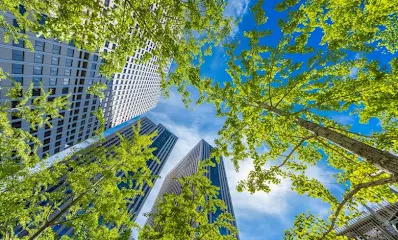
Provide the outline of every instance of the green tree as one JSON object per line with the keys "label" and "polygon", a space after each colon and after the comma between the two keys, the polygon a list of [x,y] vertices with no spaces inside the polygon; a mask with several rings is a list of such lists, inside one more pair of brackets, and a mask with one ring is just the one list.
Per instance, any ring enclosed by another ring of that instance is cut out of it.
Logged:
{"label": "green tree", "polygon": [[398,45],[396,41],[398,34],[398,6],[395,1],[377,0],[379,1],[363,0],[325,0],[313,1],[283,0],[276,6],[276,10],[281,11],[294,7],[299,8],[291,14],[289,21],[293,24],[284,30],[290,33],[295,32],[302,33],[316,29],[320,29],[324,32],[321,44],[325,44],[331,49],[338,50],[342,48],[358,51],[370,52],[374,50],[379,50],[394,53],[398,50]]}
{"label": "green tree", "polygon": [[[226,211],[226,206],[224,202],[218,198],[219,188],[212,185],[210,181],[206,176],[207,170],[206,166],[211,166],[215,164],[205,161],[200,163],[199,169],[196,174],[179,178],[173,181],[177,181],[181,188],[180,194],[174,193],[166,193],[161,197],[156,202],[152,212],[147,215],[149,219],[147,224],[139,231],[139,239],[144,239],[148,240],[159,239],[167,240],[180,239],[210,240],[217,239],[236,239],[237,229],[231,223],[235,219]],[[211,224],[208,218],[210,213],[215,213],[219,209],[223,210]],[[222,235],[219,229],[224,229],[229,235]]]}
{"label": "green tree", "polygon": [[[300,34],[286,29],[298,27],[293,17],[286,21],[280,20],[279,24],[283,30],[277,45],[268,45],[265,38],[279,35],[261,26],[267,21],[262,8],[263,0],[251,7],[257,23],[256,29],[243,33],[249,44],[249,48],[241,47],[235,43],[226,44],[225,48],[229,58],[227,71],[231,80],[222,84],[206,79],[192,85],[197,87],[201,95],[198,102],[206,101],[215,104],[218,116],[226,119],[224,126],[219,132],[219,138],[216,142],[219,155],[230,156],[238,170],[240,161],[251,158],[254,165],[246,180],[239,182],[238,191],[271,191],[271,186],[287,180],[291,181],[293,191],[320,199],[331,205],[331,215],[326,221],[314,220],[318,225],[323,223],[323,228],[317,234],[305,237],[301,236],[295,239],[334,239],[331,235],[335,226],[346,223],[348,219],[358,214],[357,207],[359,203],[387,201],[398,201],[397,196],[390,191],[389,186],[397,186],[398,160],[398,151],[397,98],[398,94],[397,87],[398,60],[391,54],[385,54],[390,60],[388,67],[367,58],[363,53],[359,59],[353,59],[352,52],[355,48],[348,48],[349,44],[334,48],[322,47],[322,41],[310,46],[308,39],[314,29],[310,27],[303,28]],[[337,170],[333,176],[346,192],[341,196],[335,196],[317,179],[308,178],[306,171],[309,166],[313,166],[324,159],[329,166]],[[357,115],[362,123],[368,123],[371,118],[378,119],[382,130],[371,135],[352,132],[349,127],[332,120],[326,113],[347,113]],[[267,152],[258,151],[263,144],[269,148]],[[310,224],[303,225],[310,229],[317,226]],[[297,13],[292,11],[291,16]],[[354,68],[357,72],[352,74]]]}
{"label": "green tree", "polygon": [[[0,197],[1,210],[0,217],[0,234],[6,239],[14,238],[14,228],[19,227],[20,232],[27,230],[27,239],[51,239],[55,237],[51,227],[60,224],[74,228],[73,239],[129,239],[131,227],[134,225],[127,210],[127,203],[136,196],[143,193],[141,188],[145,182],[151,187],[153,177],[146,164],[148,160],[155,159],[152,153],[154,149],[150,147],[152,140],[156,133],[149,135],[139,135],[139,125],[134,131],[132,140],[128,140],[119,134],[120,145],[111,147],[105,147],[98,143],[91,147],[75,154],[54,164],[49,168],[45,168],[38,171],[31,171],[22,178],[13,178],[2,182],[2,193]],[[66,236],[62,238],[70,238]]]}

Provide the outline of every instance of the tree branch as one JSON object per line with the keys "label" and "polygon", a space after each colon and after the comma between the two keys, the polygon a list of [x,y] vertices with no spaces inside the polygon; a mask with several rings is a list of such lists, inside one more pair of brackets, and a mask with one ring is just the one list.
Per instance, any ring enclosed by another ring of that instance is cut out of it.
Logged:
{"label": "tree branch", "polygon": [[304,138],[296,145],[295,146],[285,158],[285,160],[279,165],[278,165],[276,169],[278,169],[286,164],[292,155],[305,141],[310,139],[316,137],[316,135],[310,135],[312,136],[308,136]]}
{"label": "tree branch", "polygon": [[[299,83],[299,81],[297,81],[293,86],[292,88],[288,89],[288,90],[282,97],[275,105],[275,107],[279,107],[277,106],[282,102],[284,98],[288,96],[294,88],[296,88]],[[314,70],[317,65],[318,67],[319,62],[318,60],[316,65],[314,62],[314,65],[306,72],[310,72],[309,73],[313,71]]]}
{"label": "tree branch", "polygon": [[381,139],[387,139],[398,140],[398,137],[394,136],[371,136],[358,133],[352,132],[351,131],[336,127],[332,126],[328,126],[328,128],[335,129],[339,131],[340,131],[350,134],[356,135],[362,137],[368,138]]}
{"label": "tree branch", "polygon": [[344,206],[349,200],[353,198],[354,195],[358,193],[361,189],[373,187],[398,182],[398,176],[395,176],[387,178],[381,179],[374,181],[359,184],[356,186],[346,195],[337,208],[334,214],[333,215],[331,224],[327,230],[319,239],[320,240],[324,239],[334,228],[338,216],[342,210]]}

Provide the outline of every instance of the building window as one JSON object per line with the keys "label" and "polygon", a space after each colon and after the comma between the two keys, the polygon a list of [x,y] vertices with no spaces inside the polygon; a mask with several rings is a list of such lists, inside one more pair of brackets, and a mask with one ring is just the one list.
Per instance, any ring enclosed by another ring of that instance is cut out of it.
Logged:
{"label": "building window", "polygon": [[18,122],[13,122],[12,125],[13,128],[21,128],[22,124],[22,122],[20,121],[16,121]]}
{"label": "building window", "polygon": [[47,131],[46,133],[45,131],[44,137],[49,137],[51,135],[51,131]]}
{"label": "building window", "polygon": [[33,88],[35,89],[32,89],[32,96],[40,96],[41,95],[40,92],[41,94],[41,89],[37,88]]}
{"label": "building window", "polygon": [[17,61],[23,61],[24,59],[24,51],[16,50],[12,50],[12,60]]}
{"label": "building window", "polygon": [[70,83],[70,79],[68,78],[64,78],[63,83],[63,85],[69,85]]}
{"label": "building window", "polygon": [[50,142],[50,138],[48,138],[44,140],[43,142],[44,146],[45,144],[49,144]]}
{"label": "building window", "polygon": [[95,62],[98,61],[98,55],[94,55],[93,58],[94,63]]}
{"label": "building window", "polygon": [[66,76],[70,76],[71,74],[71,69],[65,69],[64,75]]}
{"label": "building window", "polygon": [[44,51],[44,49],[45,43],[41,41],[37,41],[36,39],[35,44],[35,48],[33,48],[37,51]]}
{"label": "building window", "polygon": [[72,59],[66,59],[66,61],[65,66],[70,67],[72,67],[73,61]]}
{"label": "building window", "polygon": [[19,39],[20,40],[13,40],[13,46],[17,47],[24,48],[24,41]]}
{"label": "building window", "polygon": [[54,67],[51,67],[50,71],[50,75],[54,76],[58,74],[58,68]]}
{"label": "building window", "polygon": [[90,73],[90,77],[94,77],[95,76],[95,72],[93,71],[91,72]]}
{"label": "building window", "polygon": [[53,56],[51,59],[51,64],[54,65],[59,65],[59,57],[57,57]]}
{"label": "building window", "polygon": [[69,57],[73,57],[74,53],[74,49],[70,49],[70,47],[67,51],[67,56]]}
{"label": "building window", "polygon": [[49,83],[51,86],[55,86],[57,82],[56,78],[51,78],[49,79]]}
{"label": "building window", "polygon": [[[12,101],[11,104],[11,108],[16,108],[19,102],[20,101]],[[16,116],[12,115],[12,119],[16,119],[17,118],[13,118]]]}
{"label": "building window", "polygon": [[60,54],[61,48],[61,46],[57,45],[53,45],[53,48],[52,53],[55,54]]}
{"label": "building window", "polygon": [[62,94],[67,94],[68,92],[68,87],[66,87],[62,89]]}
{"label": "building window", "polygon": [[42,75],[42,66],[34,66],[33,73],[35,75]]}
{"label": "building window", "polygon": [[55,95],[56,93],[56,88],[50,88],[49,90],[51,91],[51,95]]}
{"label": "building window", "polygon": [[23,85],[23,77],[13,77],[13,80],[16,82],[21,83],[19,84]]}
{"label": "building window", "polygon": [[15,74],[23,74],[23,65],[21,64],[12,64],[12,73]]}
{"label": "building window", "polygon": [[42,64],[43,62],[43,54],[41,54],[35,53],[34,56],[34,61],[35,63],[39,63]]}
{"label": "building window", "polygon": [[39,77],[33,77],[32,81],[33,81],[34,86],[40,86],[41,84],[42,79]]}

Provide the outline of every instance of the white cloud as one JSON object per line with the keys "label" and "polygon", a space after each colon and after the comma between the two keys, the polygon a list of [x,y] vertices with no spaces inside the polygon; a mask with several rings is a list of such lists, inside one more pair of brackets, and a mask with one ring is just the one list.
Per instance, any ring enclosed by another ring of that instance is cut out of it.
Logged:
{"label": "white cloud", "polygon": [[[228,17],[232,17],[235,19],[242,19],[245,14],[247,13],[249,4],[249,0],[228,0],[227,5],[225,8],[224,13],[224,15]],[[232,30],[231,37],[233,38],[239,31],[239,27],[237,26]]]}
{"label": "white cloud", "polygon": [[249,0],[228,0],[227,5],[225,8],[224,13],[225,16],[232,17],[236,19],[241,18],[247,13],[249,2]]}
{"label": "white cloud", "polygon": [[235,172],[232,162],[228,159],[224,159],[224,163],[225,163],[230,190],[235,210],[235,214],[243,218],[247,218],[249,219],[254,217],[253,215],[261,216],[268,215],[272,215],[280,217],[283,217],[289,209],[289,203],[286,201],[291,191],[289,182],[285,181],[280,185],[272,187],[272,191],[268,194],[264,192],[257,192],[253,194],[246,192],[239,193],[236,189],[238,182],[247,178],[247,176],[253,168],[252,161],[248,160],[241,162],[239,172]]}

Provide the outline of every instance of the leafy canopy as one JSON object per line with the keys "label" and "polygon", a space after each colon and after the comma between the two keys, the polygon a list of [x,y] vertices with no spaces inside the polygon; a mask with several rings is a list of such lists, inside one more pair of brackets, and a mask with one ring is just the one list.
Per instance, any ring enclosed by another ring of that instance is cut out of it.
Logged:
{"label": "leafy canopy", "polygon": [[[337,38],[334,31],[344,34],[357,34],[349,21],[319,23],[321,16],[317,11],[324,8],[334,15],[341,10],[335,1],[307,1],[301,6],[289,12],[287,19],[277,21],[282,31],[278,34],[266,29],[266,18],[262,9],[263,1],[258,1],[252,8],[257,25],[254,29],[243,32],[249,46],[233,42],[224,45],[228,56],[228,73],[231,79],[222,84],[206,79],[191,83],[199,89],[201,95],[199,103],[203,101],[215,104],[218,116],[226,119],[224,126],[219,132],[219,138],[216,142],[219,155],[230,156],[238,170],[240,162],[248,158],[253,160],[254,165],[246,180],[239,182],[238,191],[271,191],[271,186],[289,180],[296,192],[330,203],[330,217],[326,220],[310,215],[299,215],[297,223],[307,217],[306,223],[300,226],[296,224],[294,229],[286,234],[287,239],[334,239],[333,227],[347,223],[348,219],[358,215],[358,204],[387,200],[391,202],[398,201],[397,196],[390,191],[389,186],[396,186],[398,165],[397,112],[397,59],[392,50],[394,46],[387,40],[379,41],[383,31],[393,31],[396,24],[390,28],[389,17],[397,11],[382,12],[385,6],[392,6],[385,0],[378,5],[373,1],[364,7],[374,7],[372,11],[366,13],[369,19],[389,15],[376,24],[384,25],[376,33],[356,38],[347,37]],[[356,114],[364,125],[372,118],[378,120],[382,131],[369,135],[353,132],[349,126],[336,122],[330,117],[330,113]],[[331,176],[345,193],[338,197],[319,179],[309,177],[307,168],[318,165],[320,161],[325,161],[334,172]],[[343,4],[342,11],[352,14],[363,7],[359,1],[339,1],[349,3],[349,7]],[[366,53],[371,50],[375,53],[383,53],[390,60],[386,67]],[[316,30],[325,27],[321,42],[309,40]],[[276,45],[269,44],[266,38],[280,36]],[[259,150],[264,145],[269,149],[264,152]],[[366,23],[358,21],[361,27],[366,28]],[[297,1],[284,1],[290,6]],[[284,9],[282,2],[276,8]]]}
{"label": "leafy canopy", "polygon": [[[154,177],[147,165],[147,161],[156,159],[152,153],[154,149],[150,147],[156,132],[149,135],[140,135],[140,125],[135,130],[131,141],[120,135],[120,142],[119,146],[106,147],[99,143],[54,164],[49,168],[44,168],[37,171],[31,171],[22,178],[10,178],[2,182],[2,193],[0,197],[0,233],[7,239],[15,237],[14,230],[17,226],[21,232],[26,229],[29,240],[39,237],[45,239],[52,239],[56,237],[51,227],[58,225],[63,225],[74,228],[72,239],[96,239],[100,238],[111,239],[129,239],[131,228],[134,224],[127,210],[127,204],[138,195],[143,194],[142,187],[146,182],[151,188]],[[63,239],[71,238],[64,235]]]}

